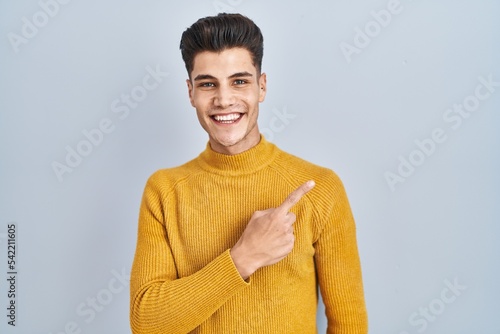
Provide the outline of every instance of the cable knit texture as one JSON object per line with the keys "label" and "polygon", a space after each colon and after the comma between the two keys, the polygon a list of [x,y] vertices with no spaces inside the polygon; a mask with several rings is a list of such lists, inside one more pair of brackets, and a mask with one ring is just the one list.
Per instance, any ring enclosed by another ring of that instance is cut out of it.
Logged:
{"label": "cable knit texture", "polygon": [[[209,144],[197,158],[179,167],[160,170],[152,175],[146,185],[140,210],[138,240],[131,276],[130,322],[133,334],[238,333],[278,334],[287,333],[309,334],[317,333],[316,318],[319,285],[325,303],[328,322],[328,333],[357,334],[367,333],[367,319],[356,239],[356,230],[350,207],[341,181],[331,170],[314,165],[281,150],[261,136],[260,144],[238,155],[225,155],[213,151]],[[317,185],[290,210],[298,216],[293,228],[296,238],[293,252],[276,264],[258,269],[246,282],[241,278],[228,251],[237,242],[254,211],[277,207],[298,186],[312,178]]]}

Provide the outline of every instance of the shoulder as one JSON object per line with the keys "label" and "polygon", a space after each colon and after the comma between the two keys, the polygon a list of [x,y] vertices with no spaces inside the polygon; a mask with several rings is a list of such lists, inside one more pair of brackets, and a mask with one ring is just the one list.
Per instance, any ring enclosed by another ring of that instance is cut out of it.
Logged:
{"label": "shoulder", "polygon": [[332,169],[315,164],[304,159],[284,151],[280,149],[278,156],[271,166],[273,168],[278,172],[292,179],[305,182],[309,180],[314,180],[316,184],[331,190],[342,185],[341,179],[339,177]]}
{"label": "shoulder", "polygon": [[194,159],[179,166],[160,169],[154,172],[148,179],[146,183],[146,188],[152,188],[162,193],[169,193],[173,189],[180,183],[182,183],[194,175],[200,172],[199,166],[196,162],[196,159]]}
{"label": "shoulder", "polygon": [[316,185],[313,190],[306,195],[310,204],[314,209],[318,221],[322,221],[321,217],[324,217],[334,211],[339,212],[349,208],[349,204],[346,192],[343,183],[338,175],[331,169],[315,164],[281,150],[279,155],[271,167],[285,179],[286,179],[292,189],[309,180],[314,180]]}

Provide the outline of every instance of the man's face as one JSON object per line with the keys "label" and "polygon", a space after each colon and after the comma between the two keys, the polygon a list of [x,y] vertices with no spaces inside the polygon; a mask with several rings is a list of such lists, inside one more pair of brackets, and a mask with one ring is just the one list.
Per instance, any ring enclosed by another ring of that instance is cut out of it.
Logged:
{"label": "man's face", "polygon": [[196,110],[199,121],[202,127],[207,131],[212,149],[220,153],[229,154],[237,154],[249,149],[257,144],[261,138],[257,123],[259,103],[264,101],[266,93],[266,75],[258,73],[256,68],[253,64],[250,52],[243,48],[231,48],[219,53],[206,51],[196,55],[194,59],[194,65],[191,75],[191,79],[187,80],[190,102]]}

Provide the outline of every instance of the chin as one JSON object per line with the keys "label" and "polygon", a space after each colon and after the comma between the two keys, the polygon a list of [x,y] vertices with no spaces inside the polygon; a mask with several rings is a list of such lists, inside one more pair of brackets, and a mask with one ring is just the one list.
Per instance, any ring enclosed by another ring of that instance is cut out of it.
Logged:
{"label": "chin", "polygon": [[230,147],[236,145],[241,142],[245,139],[245,135],[235,135],[233,136],[218,136],[214,137],[215,141],[221,145],[225,147]]}

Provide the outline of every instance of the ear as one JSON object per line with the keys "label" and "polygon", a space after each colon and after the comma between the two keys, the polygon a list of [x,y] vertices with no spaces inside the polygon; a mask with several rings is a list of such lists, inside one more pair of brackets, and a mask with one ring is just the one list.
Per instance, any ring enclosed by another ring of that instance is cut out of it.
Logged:
{"label": "ear", "polygon": [[193,86],[190,79],[188,78],[186,81],[188,89],[188,93],[191,105],[194,107],[195,107],[194,103],[193,94]]}
{"label": "ear", "polygon": [[259,102],[263,102],[265,98],[267,90],[267,80],[266,73],[262,73],[260,76],[259,81]]}

